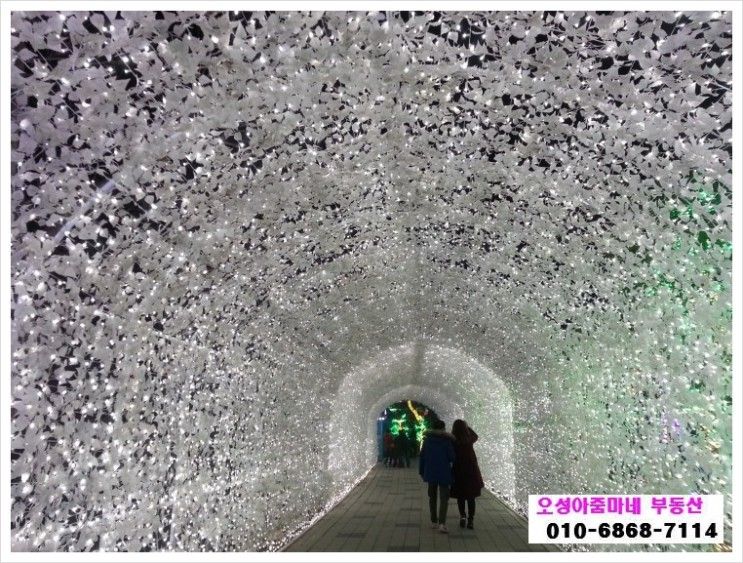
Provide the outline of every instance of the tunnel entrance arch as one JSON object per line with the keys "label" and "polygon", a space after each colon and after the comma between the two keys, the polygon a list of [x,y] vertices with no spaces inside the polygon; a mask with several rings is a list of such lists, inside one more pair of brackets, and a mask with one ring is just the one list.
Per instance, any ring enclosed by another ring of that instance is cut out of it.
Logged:
{"label": "tunnel entrance arch", "polygon": [[[332,483],[332,495],[336,501],[376,463],[378,454],[377,435],[377,418],[384,407],[397,401],[412,398],[433,408],[449,428],[455,419],[463,418],[481,435],[476,450],[487,486],[492,491],[509,502],[514,500],[515,492],[513,402],[511,391],[504,381],[489,368],[460,350],[433,343],[408,343],[384,351],[350,372],[344,377],[332,402],[333,406],[329,425],[328,478]],[[347,415],[349,413],[367,413],[366,418]]]}

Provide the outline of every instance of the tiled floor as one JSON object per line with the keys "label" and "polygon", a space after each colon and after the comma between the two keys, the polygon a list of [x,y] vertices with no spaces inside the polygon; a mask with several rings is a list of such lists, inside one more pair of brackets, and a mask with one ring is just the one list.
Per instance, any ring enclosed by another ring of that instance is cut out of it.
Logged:
{"label": "tiled floor", "polygon": [[417,468],[404,469],[386,468],[379,465],[332,510],[286,548],[286,551],[331,551],[352,552],[375,551],[434,551],[455,552],[476,551],[480,552],[513,551],[554,551],[551,546],[527,544],[527,521],[514,513],[493,495],[485,490],[477,500],[474,530],[460,529],[456,500],[450,500],[447,523],[450,533],[444,534],[430,528],[430,524],[426,486],[417,474]]}

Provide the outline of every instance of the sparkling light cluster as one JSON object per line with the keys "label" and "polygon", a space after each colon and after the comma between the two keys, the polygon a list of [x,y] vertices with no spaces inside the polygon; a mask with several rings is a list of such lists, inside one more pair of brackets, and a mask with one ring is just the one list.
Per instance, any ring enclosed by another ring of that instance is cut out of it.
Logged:
{"label": "sparkling light cluster", "polygon": [[272,550],[338,498],[374,463],[374,417],[390,402],[414,397],[450,421],[463,415],[481,435],[477,450],[487,484],[523,512],[528,493],[724,493],[731,493],[731,19],[729,13],[512,13],[380,13],[170,12],[13,13],[12,20],[12,541],[15,550]]}

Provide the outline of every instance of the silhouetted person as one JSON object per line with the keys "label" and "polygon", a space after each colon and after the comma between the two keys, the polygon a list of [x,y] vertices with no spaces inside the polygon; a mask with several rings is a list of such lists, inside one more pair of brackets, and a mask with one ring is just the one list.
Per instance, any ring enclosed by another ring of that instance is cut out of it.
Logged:
{"label": "silhouetted person", "polygon": [[409,452],[409,448],[407,436],[402,429],[394,439],[397,467],[409,467],[410,463]]}
{"label": "silhouetted person", "polygon": [[[465,528],[465,518],[467,528],[473,529],[473,521],[475,513],[475,498],[481,495],[481,490],[484,484],[473,446],[478,439],[478,435],[469,427],[465,421],[458,419],[452,424],[452,433],[455,438],[454,448],[455,452],[455,459],[453,467],[453,484],[451,488],[451,496],[457,499],[460,518],[460,527]],[[467,513],[465,516],[465,501],[467,505]]]}
{"label": "silhouetted person", "polygon": [[[425,434],[419,460],[419,472],[423,479],[428,485],[429,504],[432,527],[437,527],[441,533],[448,533],[446,526],[446,519],[449,496],[449,491],[452,481],[452,464],[455,458],[455,454],[453,445],[454,437],[445,430],[445,423],[437,419],[433,424],[433,428]],[[438,514],[437,512],[437,491],[439,498]]]}
{"label": "silhouetted person", "polygon": [[394,440],[391,433],[388,429],[383,436],[383,442],[384,454],[385,458],[384,463],[385,466],[391,466],[394,460]]}

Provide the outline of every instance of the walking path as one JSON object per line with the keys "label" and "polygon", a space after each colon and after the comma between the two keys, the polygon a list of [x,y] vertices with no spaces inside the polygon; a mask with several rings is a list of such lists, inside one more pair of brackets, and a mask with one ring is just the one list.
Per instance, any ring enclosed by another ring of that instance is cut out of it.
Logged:
{"label": "walking path", "polygon": [[359,552],[370,551],[403,552],[464,552],[557,551],[552,546],[528,544],[527,522],[485,489],[477,501],[474,530],[460,529],[458,509],[454,499],[450,499],[447,522],[450,534],[443,534],[430,527],[430,521],[426,486],[419,477],[416,467],[398,469],[378,465],[333,509],[287,547],[284,551],[311,551]]}

